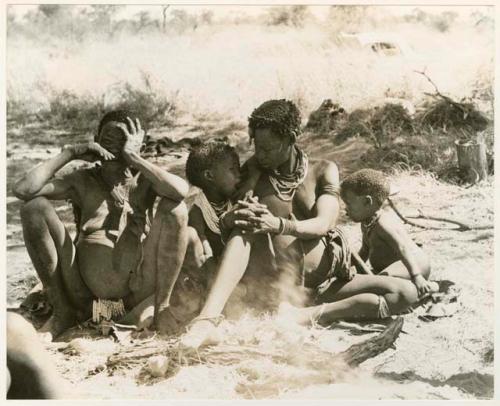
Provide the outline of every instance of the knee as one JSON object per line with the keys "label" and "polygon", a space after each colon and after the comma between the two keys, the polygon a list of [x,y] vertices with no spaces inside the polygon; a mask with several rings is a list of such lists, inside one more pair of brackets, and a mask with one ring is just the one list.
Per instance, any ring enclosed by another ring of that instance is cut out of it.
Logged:
{"label": "knee", "polygon": [[47,198],[43,197],[38,197],[24,203],[20,210],[21,220],[24,222],[28,221],[30,222],[36,219],[46,218],[50,212],[55,211],[51,203]]}
{"label": "knee", "polygon": [[234,228],[231,232],[228,240],[229,240],[235,237],[240,238],[242,239],[245,244],[249,244],[252,245],[258,241],[258,240],[263,238],[263,234],[253,234],[245,233],[242,229],[238,228]]}
{"label": "knee", "polygon": [[190,226],[188,226],[187,231],[188,244],[191,245],[195,246],[199,240],[198,232],[197,231],[194,227]]}
{"label": "knee", "polygon": [[398,294],[398,300],[402,306],[409,306],[416,302],[418,298],[418,294],[414,285],[410,281],[404,283],[399,285],[396,289],[394,293]]}
{"label": "knee", "polygon": [[162,198],[158,204],[156,216],[161,216],[162,218],[170,223],[180,227],[187,227],[188,217],[188,211],[187,206],[184,201],[178,202],[166,198]]}

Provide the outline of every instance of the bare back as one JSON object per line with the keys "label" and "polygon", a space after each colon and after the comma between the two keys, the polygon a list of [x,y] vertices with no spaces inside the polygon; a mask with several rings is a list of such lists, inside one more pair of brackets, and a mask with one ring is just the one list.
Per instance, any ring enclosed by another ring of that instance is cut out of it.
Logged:
{"label": "bare back", "polygon": [[394,248],[394,244],[387,239],[385,230],[389,229],[392,234],[396,236],[399,247],[409,250],[415,254],[414,257],[418,259],[419,265],[422,269],[429,269],[429,263],[425,254],[421,248],[413,241],[402,223],[393,212],[385,210],[381,214],[378,220],[374,225],[372,229],[364,233],[363,240],[368,249],[370,263],[375,273],[379,273],[394,263],[402,259],[401,251]]}

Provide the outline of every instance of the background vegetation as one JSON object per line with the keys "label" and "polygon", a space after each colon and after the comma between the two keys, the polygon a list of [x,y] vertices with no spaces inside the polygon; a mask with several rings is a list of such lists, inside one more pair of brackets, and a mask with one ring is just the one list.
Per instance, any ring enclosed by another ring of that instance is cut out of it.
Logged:
{"label": "background vegetation", "polygon": [[[425,71],[442,93],[472,106],[488,118],[493,119],[493,11],[487,7],[471,9],[467,12],[433,12],[411,7],[399,8],[359,6],[324,6],[320,17],[316,7],[297,6],[252,8],[200,7],[158,6],[131,12],[132,7],[113,5],[70,6],[64,5],[39,5],[21,16],[12,5],[8,8],[7,101],[8,123],[10,130],[35,123],[42,127],[77,132],[93,132],[102,112],[112,108],[132,106],[141,113],[148,128],[175,127],[180,121],[199,126],[208,119],[216,120],[220,117],[235,122],[237,127],[245,126],[250,111],[267,98],[284,98],[293,99],[302,109],[305,124],[310,113],[328,98],[341,105],[349,115],[349,123],[324,134],[337,144],[352,136],[365,136],[374,146],[367,160],[371,165],[382,167],[401,162],[444,173],[454,159],[453,140],[463,136],[461,126],[443,125],[443,120],[430,123],[420,120],[423,111],[435,105],[434,88],[425,77],[415,71]],[[394,39],[405,51],[402,55],[384,56],[358,44],[347,44],[341,33],[378,32],[384,38]],[[402,111],[389,107],[378,109],[387,98],[405,99],[416,107],[415,115],[405,117]],[[492,147],[492,124],[491,120],[485,135]]]}

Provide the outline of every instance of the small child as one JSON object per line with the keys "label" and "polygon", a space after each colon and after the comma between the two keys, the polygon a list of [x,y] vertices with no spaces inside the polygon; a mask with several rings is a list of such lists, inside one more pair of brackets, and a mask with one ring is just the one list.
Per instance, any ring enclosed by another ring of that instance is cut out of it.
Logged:
{"label": "small child", "polygon": [[232,207],[231,198],[237,192],[237,188],[241,178],[239,157],[235,149],[226,143],[217,141],[211,141],[199,145],[193,148],[188,157],[186,164],[186,177],[191,184],[200,188],[201,192],[196,196],[189,214],[189,226],[195,229],[201,244],[200,250],[205,260],[213,256],[219,257],[223,250],[223,245],[219,223],[220,216]]}
{"label": "small child", "polygon": [[428,281],[431,269],[429,259],[423,251],[411,238],[405,229],[403,224],[395,213],[383,210],[382,206],[389,196],[390,192],[389,182],[381,172],[370,169],[362,169],[348,176],[341,184],[341,196],[346,206],[346,213],[353,221],[361,223],[362,237],[362,246],[358,255],[364,260],[369,260],[375,274],[411,279],[417,289],[419,296],[438,291],[438,283]]}

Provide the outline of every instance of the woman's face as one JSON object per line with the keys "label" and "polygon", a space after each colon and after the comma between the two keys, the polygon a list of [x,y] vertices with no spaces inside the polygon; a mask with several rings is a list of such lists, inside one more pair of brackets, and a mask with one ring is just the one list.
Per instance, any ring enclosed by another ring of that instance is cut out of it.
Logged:
{"label": "woman's face", "polygon": [[125,144],[125,135],[122,129],[117,126],[118,122],[110,121],[103,126],[99,135],[99,144],[114,155],[116,159],[119,159],[122,151]]}
{"label": "woman's face", "polygon": [[290,141],[282,138],[277,134],[275,134],[270,128],[263,128],[261,129],[256,129],[254,133],[255,156],[259,164],[266,169],[276,169],[290,158],[291,150],[291,145]]}

